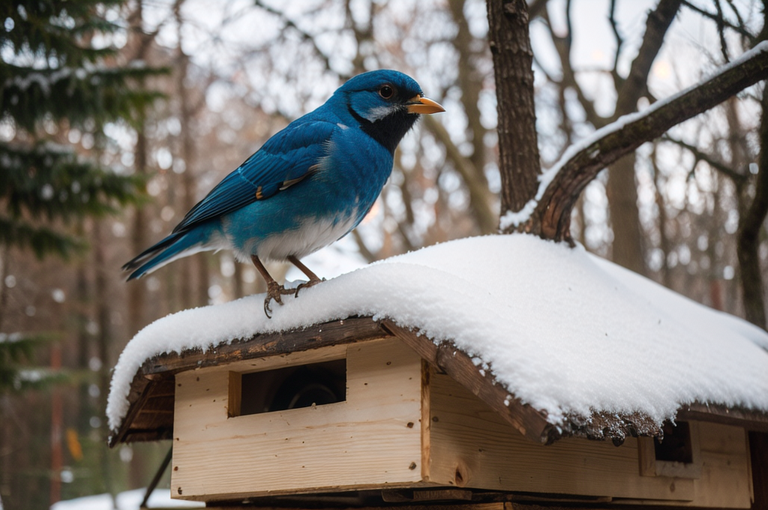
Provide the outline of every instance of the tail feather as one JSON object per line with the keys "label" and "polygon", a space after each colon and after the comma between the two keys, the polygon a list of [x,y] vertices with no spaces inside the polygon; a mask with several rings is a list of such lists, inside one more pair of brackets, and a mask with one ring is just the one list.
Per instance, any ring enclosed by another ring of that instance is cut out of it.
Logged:
{"label": "tail feather", "polygon": [[140,278],[179,258],[201,251],[214,248],[206,246],[209,235],[201,229],[195,229],[188,231],[174,233],[147,249],[128,262],[121,268],[125,271],[134,271],[128,276],[127,281]]}

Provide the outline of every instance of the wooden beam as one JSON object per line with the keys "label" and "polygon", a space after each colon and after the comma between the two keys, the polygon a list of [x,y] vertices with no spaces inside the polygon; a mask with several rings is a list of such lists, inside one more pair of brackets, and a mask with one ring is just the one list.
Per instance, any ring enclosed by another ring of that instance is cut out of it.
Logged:
{"label": "wooden beam", "polygon": [[187,350],[180,353],[170,353],[158,356],[146,361],[141,368],[141,372],[146,375],[173,373],[191,369],[200,368],[253,358],[260,358],[314,349],[331,345],[338,345],[377,338],[390,335],[369,317],[354,317],[311,326],[305,329],[256,335],[218,346],[205,352],[200,349]]}
{"label": "wooden beam", "polygon": [[[204,353],[201,349],[186,350],[180,353],[168,353],[154,357],[146,361],[135,374],[128,397],[129,409],[119,428],[110,436],[108,443],[111,448],[120,443],[134,441],[148,441],[168,438],[171,435],[165,433],[165,422],[159,425],[157,434],[143,427],[136,427],[137,418],[145,411],[158,413],[161,409],[145,409],[151,398],[172,395],[167,389],[170,381],[171,388],[174,374],[187,370],[254,358],[261,358],[360,341],[391,336],[389,332],[381,328],[378,322],[369,317],[354,317],[312,326],[305,329],[258,335],[219,346]],[[162,394],[152,393],[162,387]]]}
{"label": "wooden beam", "polygon": [[555,427],[547,422],[546,414],[522,402],[511,394],[501,385],[497,383],[491,370],[481,371],[481,367],[476,367],[468,355],[450,343],[435,344],[429,338],[398,326],[391,321],[386,319],[381,322],[383,329],[387,330],[402,341],[438,370],[444,372],[486,403],[523,435],[538,443],[550,443],[559,437]]}
{"label": "wooden beam", "polygon": [[140,373],[136,373],[132,382],[128,398],[130,405],[127,413],[122,421],[120,426],[108,439],[108,446],[113,447],[120,442],[125,442],[126,436],[134,420],[138,415],[147,399],[151,389],[150,385],[151,381],[145,377]]}
{"label": "wooden beam", "polygon": [[683,421],[699,420],[743,427],[749,430],[763,432],[768,432],[768,413],[740,408],[723,406],[725,405],[694,403],[681,407],[675,419]]}

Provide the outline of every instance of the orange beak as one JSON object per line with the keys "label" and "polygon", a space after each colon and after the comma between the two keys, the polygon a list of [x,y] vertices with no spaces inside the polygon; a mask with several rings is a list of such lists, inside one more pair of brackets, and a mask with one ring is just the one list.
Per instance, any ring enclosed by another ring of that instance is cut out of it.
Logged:
{"label": "orange beak", "polygon": [[441,105],[434,101],[417,94],[406,103],[408,112],[416,114],[430,114],[444,112],[445,110]]}

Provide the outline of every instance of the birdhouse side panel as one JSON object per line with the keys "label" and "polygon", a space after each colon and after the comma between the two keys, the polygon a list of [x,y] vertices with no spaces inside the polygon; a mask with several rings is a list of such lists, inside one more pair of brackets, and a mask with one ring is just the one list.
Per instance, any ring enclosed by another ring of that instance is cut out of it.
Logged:
{"label": "birdhouse side panel", "polygon": [[[421,358],[396,339],[382,339],[362,343],[352,344],[341,351],[333,346],[347,362],[347,392],[345,401],[302,408],[232,417],[228,416],[228,394],[231,390],[232,370],[249,370],[249,364],[241,363],[177,374],[172,481],[172,494],[174,498],[209,501],[268,495],[355,490],[387,485],[394,487],[414,484],[421,481]],[[291,359],[289,355],[280,361],[282,366],[291,366]],[[315,354],[319,359],[328,359],[319,348]],[[299,356],[299,363],[308,362]]]}
{"label": "birdhouse side panel", "polygon": [[577,495],[581,496],[693,500],[693,482],[689,480],[646,478],[639,476],[637,447],[634,438],[628,438],[624,445],[617,447],[608,442],[598,442],[569,437],[548,446],[535,444],[525,438],[476,397],[447,376],[436,374],[430,378],[431,411],[429,480],[434,482],[464,487],[498,490]]}
{"label": "birdhouse side panel", "polygon": [[548,446],[535,444],[525,438],[470,392],[446,375],[432,374],[429,380],[430,401],[428,478],[430,482],[461,487],[546,494],[610,498],[614,502],[656,505],[663,504],[718,508],[751,508],[750,470],[746,436],[743,428],[706,422],[692,422],[701,468],[684,476],[644,476],[637,439],[630,437],[618,448],[610,442],[592,441],[580,438],[566,438]]}

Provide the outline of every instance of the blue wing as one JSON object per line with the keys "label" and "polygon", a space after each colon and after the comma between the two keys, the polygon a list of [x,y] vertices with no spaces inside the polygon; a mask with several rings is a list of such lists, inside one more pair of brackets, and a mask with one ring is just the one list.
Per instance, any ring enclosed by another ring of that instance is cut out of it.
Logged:
{"label": "blue wing", "polygon": [[335,123],[304,118],[294,122],[268,140],[261,148],[219,183],[207,196],[191,209],[174,229],[174,233],[186,230],[199,223],[230,213],[258,200],[264,200],[302,180],[314,172],[319,161],[327,153],[327,143],[336,129],[340,129]]}

